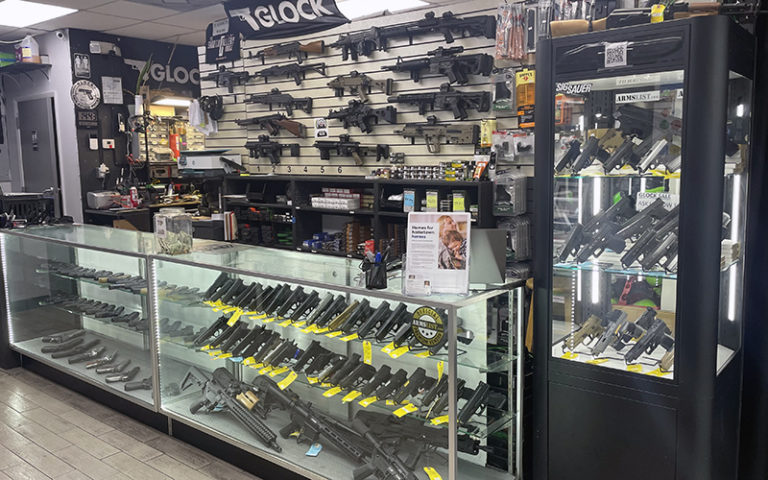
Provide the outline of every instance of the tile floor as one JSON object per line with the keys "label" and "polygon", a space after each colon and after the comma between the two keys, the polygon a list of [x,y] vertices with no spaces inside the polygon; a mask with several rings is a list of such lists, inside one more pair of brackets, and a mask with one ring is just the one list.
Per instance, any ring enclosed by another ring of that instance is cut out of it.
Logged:
{"label": "tile floor", "polygon": [[124,480],[128,479],[143,480],[258,480],[257,478],[198,449],[159,432],[107,407],[25,370],[20,369],[0,370],[0,480],[82,480]]}

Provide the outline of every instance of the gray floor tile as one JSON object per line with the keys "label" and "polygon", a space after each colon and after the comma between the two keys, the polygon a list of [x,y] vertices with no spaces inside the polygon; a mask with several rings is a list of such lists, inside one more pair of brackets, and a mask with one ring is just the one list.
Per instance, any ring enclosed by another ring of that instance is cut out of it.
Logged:
{"label": "gray floor tile", "polygon": [[54,477],[57,480],[92,480],[88,476],[81,472],[77,470],[73,470],[65,474]]}
{"label": "gray floor tile", "polygon": [[137,439],[145,442],[162,435],[162,433],[148,426],[119,413],[113,411],[112,415],[103,419],[104,423]]}
{"label": "gray floor tile", "polygon": [[4,475],[5,474],[13,480],[49,480],[49,477],[27,463],[25,463],[3,470]]}
{"label": "gray floor tile", "polygon": [[25,462],[22,459],[2,445],[0,445],[0,470],[11,467],[12,467]]}
{"label": "gray floor tile", "polygon": [[53,433],[60,434],[70,430],[76,426],[68,422],[56,414],[44,408],[37,408],[35,409],[26,411],[22,413],[24,417],[44,426]]}
{"label": "gray floor tile", "polygon": [[84,473],[89,477],[95,480],[98,479],[127,478],[111,466],[92,456],[87,452],[76,446],[72,445],[55,453],[62,460],[76,469]]}
{"label": "gray floor tile", "polygon": [[253,480],[257,478],[230,464],[218,460],[202,468],[199,471],[205,474],[216,480]]}
{"label": "gray floor tile", "polygon": [[161,436],[146,442],[149,445],[184,464],[193,468],[198,469],[212,462],[215,458],[200,450],[192,446],[178,440],[165,436]]}
{"label": "gray floor tile", "polygon": [[162,455],[162,453],[154,448],[118,430],[113,430],[100,436],[99,438],[112,446],[120,449],[124,452],[140,461],[146,461],[157,456]]}
{"label": "gray floor tile", "polygon": [[32,421],[27,419],[25,423],[16,427],[15,426],[16,431],[35,443],[47,450],[51,452],[65,448],[71,444],[70,442],[54,433],[42,426]]}
{"label": "gray floor tile", "polygon": [[0,480],[12,480],[6,474],[1,471],[0,472]]}
{"label": "gray floor tile", "polygon": [[210,480],[207,475],[187,466],[175,459],[166,455],[162,455],[146,461],[146,463],[151,466],[169,476],[175,480]]}
{"label": "gray floor tile", "polygon": [[139,461],[123,452],[121,452],[102,460],[133,480],[170,480],[170,477],[153,468],[146,463]]}
{"label": "gray floor tile", "polygon": [[21,412],[39,407],[40,406],[28,398],[13,392],[0,389],[0,402],[1,402],[19,412]]}
{"label": "gray floor tile", "polygon": [[77,427],[73,427],[72,429],[60,435],[62,438],[88,452],[93,456],[100,459],[113,455],[119,452],[120,450],[100,439]]}
{"label": "gray floor tile", "polygon": [[93,435],[98,436],[113,429],[113,427],[97,420],[85,413],[77,410],[71,410],[60,417]]}

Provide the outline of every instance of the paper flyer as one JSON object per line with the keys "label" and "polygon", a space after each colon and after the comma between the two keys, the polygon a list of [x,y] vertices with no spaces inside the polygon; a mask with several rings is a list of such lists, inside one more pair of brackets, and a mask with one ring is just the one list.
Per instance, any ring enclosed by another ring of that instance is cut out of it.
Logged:
{"label": "paper flyer", "polygon": [[470,214],[466,212],[443,212],[439,213],[423,212],[410,212],[408,219],[406,268],[405,273],[405,295],[428,295],[436,293],[466,294],[469,288],[469,249]]}

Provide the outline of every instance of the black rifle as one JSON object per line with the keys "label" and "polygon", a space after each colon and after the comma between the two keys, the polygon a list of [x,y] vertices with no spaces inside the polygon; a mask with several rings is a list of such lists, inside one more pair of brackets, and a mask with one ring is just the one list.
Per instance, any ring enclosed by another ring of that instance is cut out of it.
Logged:
{"label": "black rifle", "polygon": [[[331,151],[335,151],[336,155],[341,156],[354,158],[356,165],[361,166],[363,163],[362,157],[366,156],[371,153],[372,147],[361,147],[360,142],[350,141],[350,135],[344,134],[339,136],[339,141],[319,140],[314,143],[314,147],[320,150],[320,158],[323,160],[330,160]],[[382,158],[389,159],[389,145],[380,144],[375,147],[376,155],[376,161],[380,161]]]}
{"label": "black rifle", "polygon": [[441,84],[440,91],[434,92],[410,94],[406,94],[388,97],[388,102],[393,103],[403,103],[413,105],[418,105],[420,114],[423,115],[429,110],[443,110],[452,111],[456,119],[466,119],[468,116],[467,109],[473,109],[479,112],[486,112],[490,110],[490,92],[468,92],[454,91],[449,83]]}
{"label": "black rifle", "polygon": [[359,55],[370,56],[375,50],[384,51],[388,50],[388,40],[396,38],[408,38],[412,41],[414,36],[429,33],[442,33],[446,42],[451,44],[454,40],[454,33],[464,36],[483,36],[490,39],[495,38],[496,26],[495,16],[481,16],[458,18],[450,11],[444,13],[439,17],[433,12],[428,12],[423,19],[399,25],[384,27],[373,27],[359,33],[341,34],[338,40],[329,46],[341,49],[343,61],[351,58],[356,61]]}
{"label": "black rifle", "polygon": [[249,98],[245,99],[245,103],[251,103],[268,105],[271,111],[274,105],[285,108],[288,115],[292,117],[294,106],[309,114],[313,113],[312,112],[313,99],[310,97],[296,98],[289,94],[282,94],[278,88],[273,88],[270,93],[260,94],[252,94]]}
{"label": "black rifle", "polygon": [[492,56],[485,54],[476,54],[460,56],[456,55],[464,51],[464,47],[459,46],[450,48],[439,47],[426,53],[430,57],[410,60],[404,60],[399,56],[395,65],[382,66],[381,69],[396,72],[409,72],[411,80],[418,83],[423,72],[447,76],[450,83],[466,84],[469,80],[468,75],[478,75],[489,76],[494,67],[494,60]]}
{"label": "black rifle", "polygon": [[655,351],[657,347],[661,346],[668,351],[674,347],[674,339],[671,335],[671,331],[664,321],[655,317],[646,317],[641,324],[639,319],[637,324],[647,330],[625,355],[625,362],[629,364],[633,363],[644,353],[651,355]]}
{"label": "black rifle", "polygon": [[364,465],[355,469],[353,475],[353,480],[363,480],[373,475],[378,479],[397,480],[417,480],[417,477],[413,470],[408,468],[399,457],[396,453],[391,453],[385,449],[382,443],[377,440],[375,436],[371,433],[367,425],[360,420],[353,421],[353,428],[371,444],[373,448],[373,452],[369,461]]}
{"label": "black rifle", "polygon": [[371,380],[366,383],[361,387],[357,390],[364,396],[368,396],[375,391],[391,378],[391,368],[387,365],[382,365],[376,373]]}
{"label": "black rifle", "polygon": [[405,384],[394,393],[393,399],[395,403],[401,403],[409,397],[416,394],[425,382],[426,376],[426,371],[419,366],[409,378],[407,383]]}
{"label": "black rifle", "polygon": [[335,97],[343,97],[346,89],[353,95],[357,95],[360,101],[366,102],[367,98],[366,94],[371,94],[373,87],[383,92],[387,95],[391,95],[393,82],[393,79],[377,80],[356,71],[351,71],[349,75],[345,75],[340,76],[328,83],[328,87],[334,89]]}
{"label": "black rifle", "polygon": [[300,435],[297,440],[307,439],[312,443],[316,443],[320,437],[324,438],[336,447],[341,452],[358,462],[363,462],[367,452],[359,446],[365,443],[341,423],[319,412],[314,411],[309,403],[302,402],[297,395],[281,390],[273,380],[266,376],[261,376],[254,379],[254,386],[267,398],[274,401],[290,412],[291,423],[279,431],[283,438],[289,438],[294,432],[299,431]]}
{"label": "black rifle", "polygon": [[203,390],[203,399],[190,407],[190,413],[194,415],[203,409],[209,412],[222,410],[228,412],[259,439],[266,446],[278,452],[283,451],[277,442],[277,435],[253,412],[261,409],[260,400],[248,385],[238,381],[224,368],[220,368],[214,371],[213,375],[210,379],[194,366],[187,373],[180,384],[182,392],[194,384]]}
{"label": "black rifle", "polygon": [[265,58],[283,55],[287,55],[289,59],[296,57],[297,63],[301,63],[304,59],[308,58],[309,53],[317,53],[322,54],[324,51],[324,42],[321,40],[308,43],[304,45],[297,41],[275,45],[259,51],[254,55],[249,54],[249,56],[255,56],[261,58],[263,65],[265,62]]}
{"label": "black rifle", "polygon": [[337,110],[330,110],[326,117],[328,119],[342,120],[344,129],[348,130],[352,126],[358,127],[362,133],[370,133],[373,129],[373,124],[378,124],[380,119],[394,125],[397,121],[397,112],[396,108],[389,106],[375,109],[364,103],[358,100],[352,100],[348,102],[348,107]]}
{"label": "black rifle", "polygon": [[270,67],[255,73],[253,77],[263,77],[267,83],[269,77],[278,76],[284,76],[288,78],[292,77],[297,85],[301,85],[303,79],[306,78],[306,72],[310,71],[314,71],[325,76],[325,71],[326,67],[325,63],[310,64],[302,65],[298,63],[297,64],[281,65]]}
{"label": "black rifle", "polygon": [[384,400],[390,396],[395,391],[402,387],[407,380],[407,372],[403,369],[399,369],[396,373],[391,376],[387,383],[379,387],[374,394],[379,400]]}
{"label": "black rifle", "polygon": [[390,315],[390,306],[387,301],[383,301],[377,308],[359,328],[357,332],[359,338],[364,338],[381,322]]}
{"label": "black rifle", "polygon": [[225,66],[220,66],[217,71],[206,76],[200,79],[206,81],[215,81],[217,87],[223,86],[228,88],[228,93],[233,93],[233,88],[235,84],[240,85],[244,85],[251,77],[248,71],[236,72],[227,70]]}
{"label": "black rifle", "polygon": [[440,153],[441,138],[448,144],[467,144],[474,145],[479,141],[480,133],[480,128],[478,125],[464,124],[445,124],[439,123],[436,116],[432,115],[427,118],[427,123],[408,123],[404,125],[402,129],[393,131],[397,134],[401,135],[405,138],[410,138],[412,143],[415,144],[416,138],[423,138],[428,148],[429,153]]}
{"label": "black rifle", "polygon": [[389,334],[393,329],[397,328],[406,316],[407,312],[407,306],[403,303],[399,303],[386,320],[382,324],[378,330],[375,337],[377,341],[382,342]]}
{"label": "black rifle", "polygon": [[260,129],[265,129],[271,135],[276,135],[284,128],[296,137],[306,138],[306,127],[302,123],[288,119],[283,113],[274,114],[242,120],[234,120],[240,126],[258,125]]}

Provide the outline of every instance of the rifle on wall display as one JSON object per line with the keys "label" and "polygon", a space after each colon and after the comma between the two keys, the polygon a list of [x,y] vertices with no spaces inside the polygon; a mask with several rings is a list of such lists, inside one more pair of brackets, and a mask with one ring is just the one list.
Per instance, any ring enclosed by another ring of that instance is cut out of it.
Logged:
{"label": "rifle on wall display", "polygon": [[351,95],[357,95],[360,101],[367,102],[367,95],[371,94],[374,88],[388,95],[392,93],[393,80],[390,78],[383,80],[376,80],[364,74],[361,74],[357,71],[351,71],[349,75],[342,75],[337,77],[328,83],[328,87],[334,89],[334,92],[337,97],[343,97],[347,89]]}
{"label": "rifle on wall display", "polygon": [[362,133],[370,133],[373,128],[373,124],[378,124],[380,119],[392,124],[397,123],[397,110],[391,106],[375,109],[360,101],[356,100],[351,100],[348,107],[337,110],[331,110],[325,118],[334,119],[342,121],[345,129],[349,129],[350,126],[355,126],[359,128]]}
{"label": "rifle on wall display", "polygon": [[467,109],[473,109],[479,112],[486,112],[490,110],[491,101],[489,92],[466,92],[456,91],[451,88],[450,84],[446,83],[440,86],[440,91],[436,92],[432,92],[400,95],[388,97],[388,102],[393,103],[401,103],[419,106],[419,114],[423,115],[429,110],[446,110],[454,112],[454,118],[463,120],[468,117]]}
{"label": "rifle on wall display", "polygon": [[311,114],[313,101],[312,97],[296,98],[289,94],[284,94],[277,88],[273,88],[269,93],[259,94],[253,94],[243,102],[247,103],[252,103],[268,105],[271,111],[274,105],[285,108],[288,115],[292,117],[294,108],[298,108],[306,113]]}
{"label": "rifle on wall display", "polygon": [[330,160],[331,151],[335,151],[336,156],[353,157],[357,166],[363,165],[362,157],[368,156],[375,148],[376,160],[379,161],[383,158],[389,158],[389,146],[380,144],[375,147],[365,147],[361,146],[360,142],[350,141],[350,135],[340,135],[338,141],[324,140],[317,140],[314,145],[320,152],[320,158],[323,160]]}
{"label": "rifle on wall display", "polygon": [[216,81],[216,87],[226,87],[229,93],[233,93],[233,89],[234,85],[244,85],[252,76],[246,71],[236,72],[229,70],[227,70],[225,66],[219,66],[219,70],[201,78],[205,81]]}
{"label": "rifle on wall display", "polygon": [[323,54],[325,46],[323,41],[310,42],[304,45],[297,41],[275,45],[261,50],[252,55],[249,53],[250,57],[260,57],[264,65],[266,57],[271,57],[287,55],[289,59],[295,58],[300,65],[304,60],[308,58],[309,53]]}
{"label": "rifle on wall display", "polygon": [[243,146],[250,151],[250,156],[257,159],[261,157],[265,157],[269,158],[272,164],[279,164],[282,151],[288,147],[290,150],[290,156],[294,157],[298,157],[300,152],[300,148],[299,144],[284,144],[270,140],[269,135],[260,135],[257,141],[249,141]]}
{"label": "rifle on wall display", "polygon": [[423,73],[442,75],[447,76],[449,83],[467,84],[469,80],[468,75],[478,75],[489,76],[494,66],[494,60],[492,56],[485,54],[476,54],[459,56],[456,54],[464,52],[464,47],[457,47],[447,48],[440,47],[427,53],[428,57],[409,60],[404,60],[400,57],[397,58],[397,63],[393,65],[382,66],[380,69],[395,72],[408,72],[412,80],[418,83]]}
{"label": "rifle on wall display", "polygon": [[278,113],[270,115],[242,120],[234,121],[240,126],[258,125],[259,128],[267,130],[270,135],[277,135],[282,129],[286,129],[296,137],[306,138],[306,127],[301,123],[289,119],[283,114]]}
{"label": "rifle on wall display", "polygon": [[254,77],[263,77],[267,84],[269,80],[269,77],[284,76],[288,78],[292,77],[297,85],[301,85],[302,81],[306,78],[306,73],[310,71],[314,71],[326,77],[326,63],[308,64],[304,65],[297,63],[298,64],[280,65],[273,66],[255,73]]}
{"label": "rifle on wall display", "polygon": [[410,138],[414,145],[416,138],[423,138],[430,153],[440,153],[441,138],[448,144],[470,144],[475,145],[478,143],[480,135],[480,126],[471,124],[438,124],[436,116],[429,116],[426,123],[408,123],[400,130],[395,130],[395,134],[401,135],[405,138]]}

